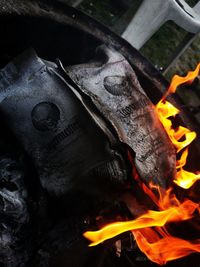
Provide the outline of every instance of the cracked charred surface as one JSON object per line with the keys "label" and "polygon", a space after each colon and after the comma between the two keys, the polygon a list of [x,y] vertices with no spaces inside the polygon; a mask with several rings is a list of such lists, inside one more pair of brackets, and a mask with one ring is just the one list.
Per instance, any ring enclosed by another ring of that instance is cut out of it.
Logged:
{"label": "cracked charred surface", "polygon": [[138,81],[135,73],[129,64],[123,56],[115,51],[104,46],[98,49],[96,58],[91,63],[68,67],[66,70],[68,74],[84,93],[90,96],[92,100],[99,109],[109,121],[111,121],[118,134],[120,141],[128,145],[136,153],[135,160],[136,167],[142,179],[147,183],[151,182],[167,187],[174,177],[175,173],[176,154],[174,148],[158,118],[153,105],[144,92]]}

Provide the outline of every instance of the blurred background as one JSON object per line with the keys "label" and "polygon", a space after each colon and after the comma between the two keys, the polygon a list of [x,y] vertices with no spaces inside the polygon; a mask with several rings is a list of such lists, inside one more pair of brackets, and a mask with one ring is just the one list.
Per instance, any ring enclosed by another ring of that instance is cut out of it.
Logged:
{"label": "blurred background", "polygon": [[[176,73],[182,76],[186,75],[189,70],[193,70],[200,61],[200,34],[194,34],[186,32],[184,29],[178,26],[172,21],[168,21],[151,37],[139,51],[159,70],[160,70],[169,82]],[[142,0],[59,0],[75,7],[86,13],[108,27],[117,34],[121,35],[134,16],[142,2]],[[200,83],[198,78],[197,80],[189,90],[186,86],[177,92],[186,103],[194,108],[194,114],[200,122]],[[200,1],[198,0],[185,0],[186,3],[193,7]],[[172,62],[175,57],[183,50],[182,55],[178,57],[178,59]]]}

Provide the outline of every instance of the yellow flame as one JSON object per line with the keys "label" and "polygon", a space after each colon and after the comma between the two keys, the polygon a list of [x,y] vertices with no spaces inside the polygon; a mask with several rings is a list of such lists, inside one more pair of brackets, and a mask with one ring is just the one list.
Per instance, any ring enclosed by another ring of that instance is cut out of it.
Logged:
{"label": "yellow flame", "polygon": [[186,163],[188,154],[188,148],[186,148],[183,152],[180,159],[181,160],[177,160],[176,165],[176,169],[178,169],[184,167]]}
{"label": "yellow flame", "polygon": [[197,180],[200,180],[200,174],[196,174],[191,172],[189,172],[181,168],[180,171],[178,171],[176,175],[176,179],[174,180],[174,184],[175,183],[179,186],[185,189],[189,189]]}
{"label": "yellow flame", "polygon": [[178,86],[185,83],[189,83],[193,82],[194,79],[198,76],[200,69],[200,62],[195,69],[194,71],[189,71],[187,75],[184,77],[182,77],[178,75],[176,75],[173,77],[169,87],[164,97],[162,98],[166,98],[166,96],[172,93],[175,93],[177,89]]}
{"label": "yellow flame", "polygon": [[[156,110],[159,118],[169,137],[171,141],[175,147],[178,153],[184,148],[188,146],[196,137],[196,133],[180,125],[177,129],[174,129],[170,118],[176,116],[180,111],[170,103],[165,100],[166,96],[170,93],[174,93],[179,85],[184,83],[193,81],[197,77],[200,70],[200,62],[194,71],[190,71],[185,77],[181,77],[177,75],[174,76],[167,92],[162,99],[156,106]],[[192,173],[183,169],[183,167],[186,163],[186,159],[189,152],[183,152],[181,159],[181,165],[179,160],[177,164],[177,169],[181,168],[177,173],[174,182],[179,186],[185,189],[190,188],[196,181],[200,179],[200,175]],[[185,160],[183,165],[183,159]]]}
{"label": "yellow flame", "polygon": [[[179,126],[178,129],[174,129],[171,122],[170,117],[177,115],[180,111],[170,103],[164,100],[162,100],[156,105],[156,109],[159,119],[163,125],[171,141],[177,150],[177,152],[179,152],[184,148],[188,146],[196,137],[196,133],[191,131],[183,126]],[[184,137],[184,141],[179,141],[179,140]]]}
{"label": "yellow flame", "polygon": [[176,179],[174,180],[174,184],[175,183],[181,187],[185,189],[189,189],[196,181],[200,179],[200,175],[198,172],[197,174],[184,170],[183,168],[185,165],[187,161],[188,151],[188,149],[184,149],[186,150],[183,152],[179,161],[177,161],[176,167],[178,171],[177,171],[176,175]]}

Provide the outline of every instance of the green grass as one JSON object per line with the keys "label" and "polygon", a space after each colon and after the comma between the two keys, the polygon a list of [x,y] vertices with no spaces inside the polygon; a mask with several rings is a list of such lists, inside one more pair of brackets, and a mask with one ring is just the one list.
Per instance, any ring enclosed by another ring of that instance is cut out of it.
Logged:
{"label": "green grass", "polygon": [[176,62],[176,64],[171,68],[167,74],[167,78],[169,79],[176,73],[180,75],[186,75],[186,74],[189,70],[193,70],[200,61],[200,33],[191,45]]}
{"label": "green grass", "polygon": [[86,0],[82,2],[83,3],[79,6],[79,10],[80,9],[102,23],[108,26],[108,27],[112,27],[118,19],[123,14],[125,10],[124,9],[119,7],[118,5],[114,4],[115,0]]}
{"label": "green grass", "polygon": [[169,58],[175,50],[178,45],[186,35],[186,32],[180,28],[174,23],[170,21],[171,22],[168,22],[156,33],[154,35],[142,48],[140,52],[146,57],[156,66],[159,68],[164,67],[167,63],[169,59]]}

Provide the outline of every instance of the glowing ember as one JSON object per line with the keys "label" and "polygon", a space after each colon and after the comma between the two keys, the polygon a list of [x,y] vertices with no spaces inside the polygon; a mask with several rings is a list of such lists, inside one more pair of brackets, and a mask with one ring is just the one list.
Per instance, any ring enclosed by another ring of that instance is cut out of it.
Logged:
{"label": "glowing ember", "polygon": [[[195,252],[200,252],[200,240],[187,241],[173,236],[169,233],[165,227],[170,222],[179,222],[191,219],[195,214],[199,216],[200,209],[199,204],[187,199],[180,203],[176,196],[171,188],[165,191],[157,186],[150,184],[148,188],[146,185],[142,184],[143,191],[151,198],[158,207],[158,211],[151,210],[134,220],[129,221],[112,223],[97,231],[89,231],[83,234],[85,237],[91,241],[90,246],[94,246],[104,241],[127,231],[132,231],[138,246],[142,252],[146,254],[148,258],[152,261],[162,265],[168,261],[180,258]],[[188,154],[188,145],[196,138],[196,133],[180,125],[177,129],[173,128],[170,118],[176,116],[180,111],[170,103],[165,100],[169,93],[174,93],[179,85],[188,82],[192,82],[198,74],[200,70],[200,63],[196,69],[185,77],[174,76],[167,92],[160,102],[156,106],[156,110],[160,120],[164,127],[171,141],[175,147],[178,154],[181,150],[181,156],[176,165],[177,173],[174,182],[179,186],[185,189],[190,188],[196,181],[200,179],[200,173],[195,174],[183,169],[186,163]],[[154,193],[156,190],[157,194]]]}

